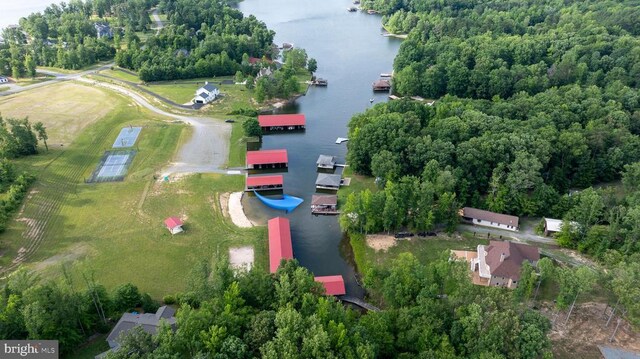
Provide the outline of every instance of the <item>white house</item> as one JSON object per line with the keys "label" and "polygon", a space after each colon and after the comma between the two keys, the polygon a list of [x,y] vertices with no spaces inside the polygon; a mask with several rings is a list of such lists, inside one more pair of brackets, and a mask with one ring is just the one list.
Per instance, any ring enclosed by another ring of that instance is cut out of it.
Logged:
{"label": "white house", "polygon": [[0,83],[8,83],[9,81],[7,77],[1,76],[0,77]]}
{"label": "white house", "polygon": [[197,104],[206,104],[216,99],[220,93],[218,88],[212,84],[205,82],[205,85],[197,90],[196,95],[193,102]]}
{"label": "white house", "polygon": [[509,215],[496,213],[484,210],[468,207],[464,207],[461,211],[460,215],[461,215],[463,219],[475,225],[490,227],[514,231],[518,231],[519,223],[519,217]]}

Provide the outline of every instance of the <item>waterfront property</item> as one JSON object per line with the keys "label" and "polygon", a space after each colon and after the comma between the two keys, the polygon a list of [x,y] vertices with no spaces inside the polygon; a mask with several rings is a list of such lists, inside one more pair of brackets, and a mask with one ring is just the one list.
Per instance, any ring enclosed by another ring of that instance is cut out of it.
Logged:
{"label": "waterfront property", "polygon": [[535,267],[540,258],[539,249],[535,247],[524,244],[507,241],[490,241],[490,245],[477,245],[477,252],[469,251],[452,251],[453,258],[464,260],[470,263],[470,267],[473,277],[473,283],[478,285],[507,287],[514,290],[518,285],[522,264],[527,260]]}
{"label": "waterfront property", "polygon": [[247,176],[246,181],[245,191],[251,191],[274,190],[283,190],[283,175],[272,175],[270,176]]}
{"label": "waterfront property", "polygon": [[262,130],[266,132],[275,131],[285,131],[304,130],[306,121],[304,114],[281,114],[277,115],[258,115],[258,121]]}
{"label": "waterfront property", "polygon": [[275,150],[269,150],[251,151],[247,151],[246,156],[246,169],[268,169],[287,168],[288,164],[288,157],[286,149],[279,149]]}
{"label": "waterfront property", "polygon": [[335,275],[331,276],[317,276],[313,279],[317,282],[322,283],[325,289],[325,293],[328,295],[345,295],[346,291],[344,281],[342,275]]}
{"label": "waterfront property", "polygon": [[324,155],[320,155],[317,161],[317,168],[320,169],[327,169],[332,170],[334,169],[336,165],[336,161],[335,156]]}
{"label": "waterfront property", "polygon": [[99,355],[95,358],[105,358],[109,352],[118,350],[120,345],[119,341],[123,335],[132,329],[138,326],[142,328],[146,332],[153,335],[157,333],[158,328],[163,320],[167,322],[174,331],[176,328],[175,308],[167,306],[162,306],[154,313],[147,313],[143,314],[133,313],[124,313],[107,338],[110,350]]}
{"label": "waterfront property", "polygon": [[181,219],[177,217],[170,217],[166,219],[165,219],[164,223],[166,227],[172,235],[185,231],[182,229],[183,223]]}
{"label": "waterfront property", "polygon": [[484,210],[468,207],[464,207],[460,212],[461,217],[466,221],[475,225],[490,227],[514,231],[518,231],[519,225],[519,218],[515,216],[504,214],[496,213]]}
{"label": "waterfront property", "polygon": [[313,214],[326,214],[331,215],[340,214],[337,210],[337,195],[313,195],[311,202],[311,210]]}
{"label": "waterfront property", "polygon": [[290,223],[288,219],[283,217],[276,217],[268,221],[269,254],[270,272],[275,273],[283,259],[293,259],[293,254],[290,227]]}
{"label": "waterfront property", "polygon": [[379,91],[381,92],[390,91],[391,87],[391,83],[389,79],[387,78],[382,78],[378,80],[374,82],[373,81],[372,87],[373,91]]}
{"label": "waterfront property", "polygon": [[341,174],[333,174],[319,173],[316,180],[316,188],[319,189],[332,190],[337,191],[342,183]]}
{"label": "waterfront property", "polygon": [[193,102],[197,104],[206,104],[216,99],[220,93],[218,88],[214,85],[209,83],[210,82],[205,82],[205,85],[197,90]]}

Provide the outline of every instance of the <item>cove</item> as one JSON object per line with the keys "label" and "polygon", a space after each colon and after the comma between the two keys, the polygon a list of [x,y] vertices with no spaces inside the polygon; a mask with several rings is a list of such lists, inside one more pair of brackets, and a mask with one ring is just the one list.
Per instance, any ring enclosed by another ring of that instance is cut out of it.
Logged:
{"label": "cove", "polygon": [[339,163],[344,163],[347,150],[346,144],[335,144],[337,137],[347,137],[347,124],[353,115],[364,111],[376,103],[387,100],[388,93],[373,93],[371,85],[382,73],[391,73],[394,58],[402,40],[382,36],[381,17],[363,12],[348,12],[346,8],[353,5],[347,0],[245,0],[237,6],[246,15],[254,15],[276,32],[275,43],[288,42],[305,49],[310,57],[319,61],[316,76],[328,80],[328,87],[310,87],[307,94],[282,111],[288,113],[304,113],[306,117],[306,131],[298,133],[270,134],[263,137],[262,149],[287,149],[289,160],[289,172],[283,173],[285,193],[305,200],[292,214],[267,208],[254,197],[245,196],[244,207],[248,215],[265,221],[278,215],[290,219],[294,257],[317,276],[341,274],[344,278],[348,296],[362,297],[364,293],[356,282],[355,269],[345,258],[340,248],[343,237],[336,216],[313,216],[310,210],[311,196],[315,193],[316,161],[320,154],[336,156]]}

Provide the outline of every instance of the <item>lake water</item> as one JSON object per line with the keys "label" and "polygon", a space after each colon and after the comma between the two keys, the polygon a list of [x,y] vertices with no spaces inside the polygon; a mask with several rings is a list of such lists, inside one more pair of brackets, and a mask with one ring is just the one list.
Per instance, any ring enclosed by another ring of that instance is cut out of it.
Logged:
{"label": "lake water", "polygon": [[42,12],[51,4],[58,1],[48,0],[0,0],[0,29],[3,29],[9,25],[18,24],[20,18],[27,16],[34,12]]}
{"label": "lake water", "polygon": [[349,295],[362,296],[363,292],[355,280],[355,271],[345,258],[347,250],[336,216],[312,216],[310,210],[311,196],[315,193],[316,161],[320,154],[335,155],[344,164],[346,145],[335,145],[336,137],[347,137],[347,124],[351,116],[372,106],[369,99],[374,98],[374,103],[386,101],[388,93],[372,93],[371,84],[383,73],[391,73],[394,58],[400,46],[400,40],[382,36],[381,20],[380,16],[357,12],[353,13],[345,11],[352,3],[347,0],[245,0],[239,4],[239,9],[247,15],[252,14],[276,31],[275,43],[288,42],[305,49],[310,57],[317,59],[319,67],[316,76],[328,79],[329,86],[325,88],[310,88],[307,94],[285,111],[304,113],[307,119],[306,132],[264,136],[262,149],[287,148],[289,156],[289,170],[284,176],[285,193],[303,198],[305,202],[290,214],[266,208],[254,197],[245,199],[245,207],[250,216],[266,219],[277,216],[286,216],[291,222],[294,257],[317,276],[343,274]]}

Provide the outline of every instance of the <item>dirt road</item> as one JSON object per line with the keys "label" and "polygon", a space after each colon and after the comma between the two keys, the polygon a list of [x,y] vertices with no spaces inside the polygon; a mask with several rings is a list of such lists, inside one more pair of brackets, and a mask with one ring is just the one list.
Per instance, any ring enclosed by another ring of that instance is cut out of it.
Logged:
{"label": "dirt road", "polygon": [[176,115],[157,108],[140,95],[126,88],[112,84],[81,78],[76,78],[79,81],[110,89],[125,95],[140,105],[158,114],[193,126],[193,135],[180,149],[170,165],[162,170],[162,176],[166,175],[190,173],[221,173],[228,174],[228,170],[224,169],[229,153],[229,141],[231,133],[231,126],[218,119]]}

